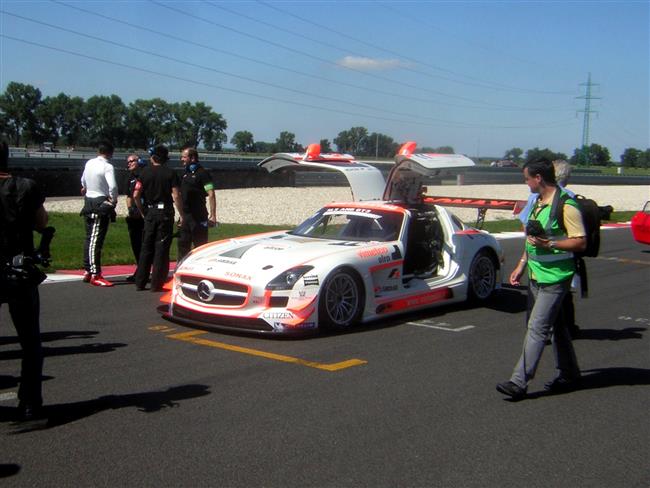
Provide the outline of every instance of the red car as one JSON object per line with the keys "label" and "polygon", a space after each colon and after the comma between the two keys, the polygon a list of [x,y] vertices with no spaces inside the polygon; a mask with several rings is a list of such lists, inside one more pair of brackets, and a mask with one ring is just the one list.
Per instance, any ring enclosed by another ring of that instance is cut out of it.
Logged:
{"label": "red car", "polygon": [[642,210],[636,213],[631,220],[631,227],[633,236],[636,241],[645,244],[650,244],[650,201],[647,201]]}

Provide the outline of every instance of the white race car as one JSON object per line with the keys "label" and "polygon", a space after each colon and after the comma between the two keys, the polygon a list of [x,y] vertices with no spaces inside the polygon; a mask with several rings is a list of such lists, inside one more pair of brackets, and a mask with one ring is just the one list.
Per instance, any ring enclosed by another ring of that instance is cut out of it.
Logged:
{"label": "white race car", "polygon": [[386,182],[378,168],[354,160],[351,155],[321,154],[318,144],[311,145],[305,154],[278,153],[258,164],[269,171],[285,168],[315,168],[339,171],[345,174],[352,188],[353,202],[329,203],[293,230],[252,235],[213,242],[196,249],[178,264],[173,277],[171,293],[166,297],[166,317],[172,320],[237,330],[282,334],[302,332],[319,328],[346,329],[355,324],[436,305],[473,299],[484,302],[499,286],[503,255],[497,240],[488,233],[467,227],[443,207],[425,202],[422,192],[424,179],[444,171],[473,166],[473,161],[461,155],[412,154],[416,143],[407,143],[400,150]]}

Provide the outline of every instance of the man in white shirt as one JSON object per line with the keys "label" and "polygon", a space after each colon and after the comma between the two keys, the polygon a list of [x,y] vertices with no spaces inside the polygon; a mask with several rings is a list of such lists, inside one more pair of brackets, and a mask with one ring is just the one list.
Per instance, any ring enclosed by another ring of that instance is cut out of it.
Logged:
{"label": "man in white shirt", "polygon": [[118,191],[113,167],[110,163],[114,150],[112,144],[105,142],[98,147],[98,156],[87,161],[81,179],[81,193],[84,197],[84,206],[81,212],[85,219],[86,229],[86,238],[84,248],[84,282],[89,282],[95,286],[110,287],[114,285],[101,275],[101,253],[110,220],[114,220],[118,196]]}

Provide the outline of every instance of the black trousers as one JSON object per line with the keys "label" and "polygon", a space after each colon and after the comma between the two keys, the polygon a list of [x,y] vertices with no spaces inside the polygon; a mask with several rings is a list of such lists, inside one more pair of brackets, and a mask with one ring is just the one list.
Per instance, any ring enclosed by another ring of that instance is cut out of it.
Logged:
{"label": "black trousers", "polygon": [[9,292],[6,302],[22,349],[21,377],[18,396],[20,404],[27,403],[37,407],[42,405],[42,378],[43,356],[40,333],[40,299],[37,286],[21,286]]}
{"label": "black trousers", "polygon": [[94,275],[101,275],[101,254],[110,219],[109,216],[99,216],[95,213],[85,217],[86,237],[84,247],[84,269],[88,272]]}
{"label": "black trousers", "polygon": [[131,247],[135,258],[135,262],[138,262],[141,251],[142,243],[143,239],[144,225],[144,219],[140,218],[132,217],[126,217],[126,221],[128,230]]}
{"label": "black trousers", "polygon": [[144,230],[142,246],[138,262],[135,280],[136,287],[144,289],[151,269],[151,290],[161,289],[167,280],[169,269],[169,251],[171,245],[174,221],[174,216],[173,212],[155,209],[149,209],[144,220]]}
{"label": "black trousers", "polygon": [[200,246],[208,242],[208,235],[207,218],[201,222],[190,215],[184,215],[183,224],[180,229],[177,244],[178,249],[177,260],[179,261],[190,252],[192,248]]}

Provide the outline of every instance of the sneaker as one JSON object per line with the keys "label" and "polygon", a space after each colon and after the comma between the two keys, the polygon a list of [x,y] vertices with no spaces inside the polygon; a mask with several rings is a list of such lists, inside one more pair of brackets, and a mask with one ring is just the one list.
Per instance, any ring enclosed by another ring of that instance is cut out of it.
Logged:
{"label": "sneaker", "polygon": [[514,400],[518,400],[523,399],[526,395],[526,390],[520,387],[511,381],[499,383],[496,386],[496,390],[501,393],[510,397]]}
{"label": "sneaker", "polygon": [[83,277],[82,281],[86,283],[90,282],[91,280],[91,273],[87,271],[86,271],[83,276]]}
{"label": "sneaker", "polygon": [[103,287],[110,287],[115,286],[111,282],[107,280],[100,275],[93,275],[90,281],[91,285]]}
{"label": "sneaker", "polygon": [[546,383],[544,387],[545,390],[551,393],[561,393],[570,392],[576,390],[579,386],[579,377],[574,379],[570,379],[562,376],[559,376],[551,381]]}

